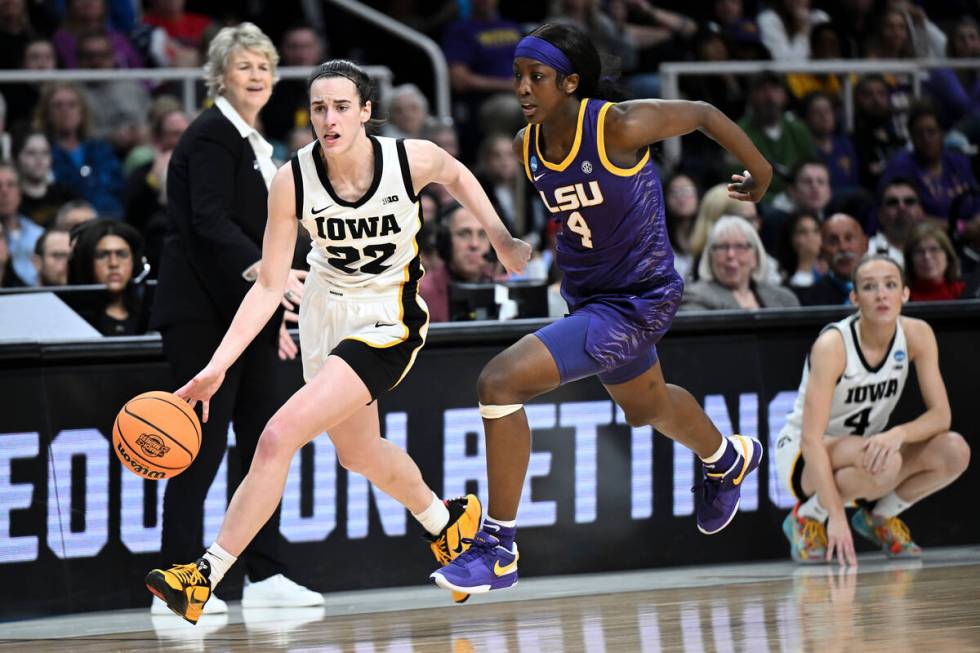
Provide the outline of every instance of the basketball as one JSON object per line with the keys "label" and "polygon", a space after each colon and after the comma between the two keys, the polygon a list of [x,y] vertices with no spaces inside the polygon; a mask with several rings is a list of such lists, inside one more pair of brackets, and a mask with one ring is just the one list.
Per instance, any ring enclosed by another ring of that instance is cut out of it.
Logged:
{"label": "basketball", "polygon": [[153,480],[173,477],[185,470],[194,460],[199,450],[201,441],[201,427],[198,419],[189,404],[170,392],[150,391],[139,395],[128,401],[118,413],[113,428],[113,448],[124,467],[139,476]]}

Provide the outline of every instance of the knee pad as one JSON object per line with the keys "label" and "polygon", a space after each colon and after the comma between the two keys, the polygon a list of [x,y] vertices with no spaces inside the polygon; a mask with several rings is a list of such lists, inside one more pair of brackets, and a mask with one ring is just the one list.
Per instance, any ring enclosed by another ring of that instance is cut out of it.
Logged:
{"label": "knee pad", "polygon": [[496,405],[485,405],[481,403],[479,407],[480,416],[486,419],[498,419],[509,415],[522,409],[524,404]]}

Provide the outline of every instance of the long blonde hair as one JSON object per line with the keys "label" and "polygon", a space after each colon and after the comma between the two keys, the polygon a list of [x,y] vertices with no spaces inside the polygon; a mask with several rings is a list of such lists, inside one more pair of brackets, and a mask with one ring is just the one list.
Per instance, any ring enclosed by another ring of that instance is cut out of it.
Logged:
{"label": "long blonde hair", "polygon": [[745,210],[745,202],[729,198],[727,184],[722,183],[711,187],[702,198],[692,231],[690,244],[692,257],[696,258],[702,255],[715,222],[724,215],[742,215]]}

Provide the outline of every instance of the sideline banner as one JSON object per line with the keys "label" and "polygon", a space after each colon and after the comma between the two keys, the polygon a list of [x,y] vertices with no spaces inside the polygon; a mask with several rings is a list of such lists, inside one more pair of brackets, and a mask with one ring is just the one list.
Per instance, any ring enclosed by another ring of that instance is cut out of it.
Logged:
{"label": "sideline banner", "polygon": [[[631,428],[597,381],[588,378],[537,399],[526,406],[535,439],[519,517],[523,577],[785,557],[788,551],[779,526],[793,499],[777,480],[769,450],[795,398],[805,354],[822,325],[837,317],[820,314],[788,319],[722,319],[723,326],[682,321],[658,348],[666,378],[692,391],[722,432],[755,435],[768,445],[762,468],[744,485],[740,515],[721,535],[701,536],[694,525],[692,487],[699,471],[692,453],[646,428]],[[0,597],[0,619],[65,612],[136,607],[150,603],[141,580],[150,567],[177,562],[159,559],[163,481],[146,481],[124,470],[110,448],[111,426],[116,411],[127,399],[143,391],[172,387],[169,371],[158,354],[129,355],[101,341],[67,353],[56,348],[43,357],[0,356],[0,572],[7,586],[24,588]],[[323,434],[294,457],[282,506],[282,548],[293,578],[321,592],[424,583],[435,565],[419,527],[401,506],[339,466],[328,436]],[[486,498],[483,431],[476,407],[475,382],[481,367],[508,342],[538,325],[530,323],[500,330],[496,324],[437,330],[404,383],[380,403],[383,434],[413,455],[429,485],[445,497],[473,491]],[[980,414],[975,408],[980,352],[976,346],[980,310],[931,319],[940,343],[941,365],[953,409],[953,427],[972,441],[980,431]],[[972,467],[957,483],[909,511],[908,520],[917,541],[925,546],[980,543],[980,525],[959,511],[980,493],[980,480]],[[205,546],[214,539],[229,497],[242,472],[232,450],[220,468],[205,502]],[[283,363],[269,387],[284,399],[301,384],[300,365]],[[895,418],[903,420],[922,408],[913,373]],[[225,599],[239,597],[242,571],[236,568],[218,590]]]}

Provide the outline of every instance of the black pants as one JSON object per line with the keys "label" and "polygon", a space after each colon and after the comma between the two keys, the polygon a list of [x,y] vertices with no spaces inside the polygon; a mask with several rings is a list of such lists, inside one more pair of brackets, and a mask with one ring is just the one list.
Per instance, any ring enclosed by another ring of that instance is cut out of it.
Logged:
{"label": "black pants", "polygon": [[[162,540],[163,564],[168,565],[195,560],[211,542],[203,543],[203,506],[208,491],[215,477],[226,449],[229,422],[233,423],[236,437],[236,450],[243,474],[248,472],[261,431],[279,406],[269,384],[274,382],[277,350],[275,342],[262,340],[263,333],[227,372],[223,384],[210,400],[209,421],[202,425],[202,446],[194,463],[181,474],[168,480],[164,498]],[[225,333],[225,327],[215,323],[195,322],[172,325],[162,330],[163,349],[175,375],[175,388],[182,386],[205,366]],[[261,529],[240,558],[251,581],[259,581],[285,571],[279,552],[280,536],[279,532],[280,510],[278,506],[275,513]]]}

